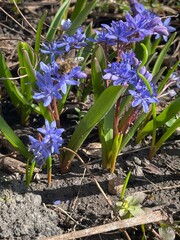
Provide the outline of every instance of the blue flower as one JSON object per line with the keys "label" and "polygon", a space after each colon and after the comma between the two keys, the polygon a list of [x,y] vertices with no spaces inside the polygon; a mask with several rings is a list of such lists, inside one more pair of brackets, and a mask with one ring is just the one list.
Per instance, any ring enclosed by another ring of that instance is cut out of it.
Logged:
{"label": "blue flower", "polygon": [[47,159],[50,155],[51,153],[44,142],[42,141],[40,141],[31,136],[28,136],[31,144],[30,148],[29,148],[32,152],[34,156],[33,161],[36,161],[38,166],[40,166],[40,167],[44,165],[45,159]]}
{"label": "blue flower", "polygon": [[160,37],[160,35],[162,35],[165,42],[166,41],[168,40],[168,38],[169,33],[176,31],[177,30],[173,27],[169,25],[171,20],[171,18],[167,18],[161,25],[156,27],[155,29],[157,33],[155,39],[156,37],[156,39]]}
{"label": "blue flower", "polygon": [[136,81],[137,75],[134,69],[132,69],[130,64],[128,63],[123,62],[117,63],[119,62],[114,62],[110,64],[109,63],[109,68],[104,70],[105,74],[106,73],[103,77],[103,79],[107,80],[111,80],[113,81],[113,85],[128,85],[133,82]]}
{"label": "blue flower", "polygon": [[46,44],[44,43],[42,43],[42,47],[45,49],[41,49],[41,52],[45,54],[50,55],[51,59],[51,61],[54,61],[56,56],[60,55],[64,53],[64,50],[62,49],[60,49],[66,45],[64,42],[60,42],[54,41],[54,42]]}
{"label": "blue flower", "polygon": [[130,14],[126,14],[126,20],[130,29],[131,29],[132,33],[130,38],[129,41],[134,42],[143,40],[146,36],[151,35],[153,35],[155,32],[155,27],[159,26],[160,23],[161,25],[161,18],[152,12],[147,10],[144,10],[144,12],[138,14],[134,17],[133,18]]}
{"label": "blue flower", "polygon": [[65,33],[62,37],[62,40],[61,40],[65,47],[65,51],[68,52],[72,49],[74,48],[79,49],[85,46],[87,46],[87,43],[85,42],[86,36],[83,32],[82,28],[78,28],[75,34],[74,35],[70,35],[70,36],[66,34]]}
{"label": "blue flower", "polygon": [[61,22],[61,28],[63,31],[67,31],[70,27],[72,23],[70,19],[64,20],[64,18]]}
{"label": "blue flower", "polygon": [[94,42],[100,43],[104,43],[110,46],[113,45],[115,45],[115,41],[111,39],[109,39],[107,33],[108,35],[108,31],[106,29],[102,29],[101,31],[96,30],[95,32],[96,32],[97,37],[96,39],[90,38],[88,38],[89,41]]}
{"label": "blue flower", "polygon": [[62,132],[64,132],[64,129],[60,128],[56,129],[56,123],[54,120],[51,124],[47,121],[49,120],[45,120],[45,128],[38,128],[37,130],[44,135],[43,141],[46,146],[46,147],[51,153],[51,154],[55,153],[59,154],[59,147],[63,144],[63,140],[61,136]]}
{"label": "blue flower", "polygon": [[134,98],[134,99],[132,103],[132,107],[135,107],[141,104],[142,104],[143,109],[145,113],[148,113],[149,109],[149,105],[152,103],[156,103],[159,101],[154,96],[150,94],[150,92],[146,89],[148,88],[142,88],[138,90],[129,90],[129,92]]}
{"label": "blue flower", "polygon": [[30,144],[31,142],[30,148],[29,148],[32,152],[34,156],[33,161],[36,161],[38,166],[42,166],[51,154],[55,154],[53,153],[59,154],[59,147],[62,146],[63,142],[63,140],[61,136],[64,131],[64,129],[62,128],[56,128],[56,122],[54,121],[51,123],[48,122],[48,120],[45,120],[45,128],[39,128],[37,129],[43,136],[41,140],[38,140],[31,136],[29,136]]}
{"label": "blue flower", "polygon": [[127,85],[132,84],[136,85],[137,79],[137,72],[135,68],[137,66],[139,62],[135,55],[133,51],[128,51],[130,52],[122,52],[121,57],[121,61],[120,63],[116,62],[113,62],[107,66],[110,68],[105,69],[104,72],[106,73],[103,77],[103,79],[107,80],[111,80],[113,81],[113,85]]}
{"label": "blue flower", "polygon": [[50,72],[45,72],[44,75],[43,75],[38,72],[36,72],[37,81],[37,85],[39,89],[39,92],[35,92],[33,96],[33,98],[37,100],[38,101],[42,101],[45,103],[43,104],[45,107],[50,105],[53,99],[53,98],[60,99],[62,98],[61,94],[59,92],[60,88],[60,84],[59,83],[55,83],[52,78]]}
{"label": "blue flower", "polygon": [[128,0],[128,1],[130,5],[131,10],[135,16],[137,13],[142,13],[145,9],[143,4],[141,4],[136,0]]}
{"label": "blue flower", "polygon": [[152,95],[151,95],[144,82],[138,75],[137,72],[138,67],[140,64],[139,60],[135,57],[135,55],[133,51],[128,51],[130,52],[122,52],[121,57],[121,62],[114,62],[108,65],[110,67],[104,70],[105,74],[102,78],[106,80],[111,80],[113,85],[131,85],[135,89],[128,92],[132,95],[134,99],[131,106],[135,107],[139,105],[142,105],[144,112],[148,112],[149,110],[149,106],[151,103],[158,102],[154,85],[151,82],[153,75],[147,71],[145,66],[144,66],[140,69],[140,73],[144,76],[150,84],[152,89]]}
{"label": "blue flower", "polygon": [[132,35],[132,31],[131,30],[128,26],[127,22],[124,22],[121,20],[117,21],[112,21],[111,26],[110,26],[106,24],[102,24],[102,25],[106,30],[107,31],[106,38],[111,40],[111,41],[113,40],[117,42],[118,41],[122,42],[126,42],[127,44],[128,40],[128,37]]}

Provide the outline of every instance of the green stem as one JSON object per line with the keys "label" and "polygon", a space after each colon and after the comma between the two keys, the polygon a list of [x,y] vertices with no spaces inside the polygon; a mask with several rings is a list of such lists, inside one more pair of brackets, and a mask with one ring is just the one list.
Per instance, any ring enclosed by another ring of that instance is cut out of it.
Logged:
{"label": "green stem", "polygon": [[123,200],[125,195],[125,193],[127,186],[128,183],[131,175],[131,171],[130,170],[126,176],[123,186],[121,193],[120,200]]}
{"label": "green stem", "polygon": [[48,185],[50,185],[52,180],[52,156],[50,155],[47,160],[47,167],[48,181]]}
{"label": "green stem", "polygon": [[[144,66],[147,61],[148,57],[148,51],[145,45],[141,43],[141,45],[144,51],[144,53],[143,57],[142,62],[139,66],[137,70],[137,73],[139,77],[143,80],[149,91],[152,96],[153,92],[153,91],[151,87],[149,82],[148,81],[140,72],[141,67]],[[152,141],[150,153],[151,156],[151,152],[154,151],[155,144],[156,140],[156,105],[154,102],[152,105],[153,122],[153,126]]]}
{"label": "green stem", "polygon": [[110,162],[111,165],[110,172],[113,173],[115,169],[115,166],[118,154],[119,154],[119,150],[122,142],[123,136],[123,134],[117,134],[114,139],[112,149],[112,154]]}

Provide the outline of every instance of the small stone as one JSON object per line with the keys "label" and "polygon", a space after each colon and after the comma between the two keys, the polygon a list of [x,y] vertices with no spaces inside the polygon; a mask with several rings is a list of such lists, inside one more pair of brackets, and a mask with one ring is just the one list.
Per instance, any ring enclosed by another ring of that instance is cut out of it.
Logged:
{"label": "small stone", "polygon": [[108,182],[108,189],[109,193],[113,194],[114,195],[119,195],[121,192],[123,187],[124,181],[125,180],[121,177],[117,177],[110,179]]}
{"label": "small stone", "polygon": [[142,163],[142,162],[138,157],[134,156],[133,159],[133,160],[137,165],[141,165]]}

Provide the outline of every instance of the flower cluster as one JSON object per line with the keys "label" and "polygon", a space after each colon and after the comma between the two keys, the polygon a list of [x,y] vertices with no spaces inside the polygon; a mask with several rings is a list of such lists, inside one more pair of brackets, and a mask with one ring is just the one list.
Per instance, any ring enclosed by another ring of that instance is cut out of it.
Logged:
{"label": "flower cluster", "polygon": [[149,10],[145,9],[144,6],[136,1],[130,1],[132,12],[134,15],[133,17],[131,14],[127,13],[125,19],[127,21],[118,20],[120,21],[112,21],[111,25],[110,26],[106,24],[102,24],[103,29],[100,31],[96,31],[97,38],[93,41],[100,43],[104,42],[108,45],[114,45],[117,43],[122,43],[126,44],[128,43],[142,41],[145,37],[153,35],[156,35],[156,38],[160,37],[161,34],[166,41],[169,34],[169,32],[173,32],[176,29],[170,26],[169,25],[171,19],[169,18],[164,21],[166,22],[162,22],[161,18],[154,13]]}
{"label": "flower cluster", "polygon": [[144,112],[148,112],[150,103],[157,102],[155,87],[151,81],[152,79],[152,74],[151,74],[147,71],[145,67],[140,68],[140,73],[147,79],[150,84],[153,91],[152,96],[146,86],[146,85],[142,79],[141,79],[137,73],[138,68],[140,64],[139,60],[135,57],[135,55],[133,51],[128,51],[130,52],[123,52],[121,56],[121,62],[114,62],[108,65],[110,67],[104,70],[105,74],[103,77],[103,79],[112,81],[113,85],[132,85],[134,89],[135,90],[129,90],[129,93],[134,97],[134,101],[132,102],[132,106],[135,107],[139,105],[140,104],[142,104]]}
{"label": "flower cluster", "polygon": [[44,137],[42,139],[38,140],[31,136],[29,136],[30,144],[31,142],[30,150],[33,153],[34,157],[33,161],[37,161],[36,162],[38,166],[43,166],[44,163],[46,159],[52,155],[50,154],[55,154],[53,153],[59,154],[59,147],[62,146],[63,142],[61,135],[63,133],[64,129],[62,128],[56,128],[56,122],[54,121],[50,124],[46,119],[45,121],[45,128],[39,128],[37,129],[40,133],[44,135]]}
{"label": "flower cluster", "polygon": [[54,61],[56,57],[63,54],[68,52],[72,49],[79,49],[86,46],[88,44],[84,41],[86,40],[86,36],[84,32],[83,31],[82,27],[80,27],[76,30],[75,34],[70,35],[67,33],[66,33],[69,29],[71,25],[71,23],[70,19],[66,19],[68,20],[62,20],[61,24],[61,28],[63,32],[60,36],[60,39],[51,43],[45,44],[44,42],[42,45],[43,48],[41,50],[42,53],[50,55],[51,59],[51,61]]}
{"label": "flower cluster", "polygon": [[[86,45],[85,41],[85,35],[82,31],[82,28],[78,28],[74,35],[62,34],[60,40],[47,44],[42,44],[43,48],[41,52],[47,55],[50,55],[51,62],[47,66],[44,62],[40,62],[40,68],[41,72],[36,71],[36,74],[38,90],[34,93],[33,98],[38,101],[42,101],[44,106],[46,107],[50,105],[53,99],[62,99],[62,93],[66,95],[67,89],[67,85],[77,85],[79,84],[77,80],[82,78],[86,78],[88,76],[81,70],[80,66],[76,66],[72,67],[68,62],[67,64],[64,58],[63,59],[63,54],[73,49],[78,49]],[[67,31],[71,25],[70,19],[61,21],[61,28],[63,32]],[[69,67],[68,71],[63,70],[64,66]],[[57,58],[60,59],[57,64]]]}
{"label": "flower cluster", "polygon": [[69,70],[71,71],[67,73],[62,73],[60,72],[61,64],[58,64],[54,61],[52,61],[51,64],[47,65],[45,63],[41,62],[40,64],[40,68],[43,73],[36,71],[37,84],[39,91],[34,93],[33,98],[37,100],[38,101],[42,101],[45,107],[49,106],[51,103],[53,99],[59,99],[63,98],[61,93],[66,94],[67,90],[67,85],[77,85],[79,84],[77,80],[77,79],[86,78],[86,73],[82,72],[80,67],[78,66],[75,67]]}

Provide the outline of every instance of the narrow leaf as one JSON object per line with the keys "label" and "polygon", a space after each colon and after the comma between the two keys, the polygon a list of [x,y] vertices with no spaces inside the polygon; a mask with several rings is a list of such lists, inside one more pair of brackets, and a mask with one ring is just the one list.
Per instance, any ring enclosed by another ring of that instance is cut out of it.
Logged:
{"label": "narrow leaf", "polygon": [[[167,122],[177,114],[180,110],[180,97],[176,99],[167,106],[162,113],[157,116],[156,121],[156,127],[158,128],[165,124]],[[145,127],[142,129],[137,137],[137,142],[141,141],[146,135],[150,134],[153,130],[153,120],[151,120],[151,121],[147,123]]]}
{"label": "narrow leaf", "polygon": [[74,20],[79,14],[83,9],[85,7],[87,0],[77,0],[77,2],[76,2],[74,10],[71,16],[71,20],[73,23]]}
{"label": "narrow leaf", "polygon": [[67,33],[71,35],[75,33],[76,29],[80,26],[89,14],[91,11],[95,6],[98,1],[99,0],[94,0],[92,1],[84,7],[84,8],[80,13],[74,20],[72,24],[67,32]]}
{"label": "narrow leaf", "polygon": [[[111,86],[104,91],[97,100],[96,102],[87,113],[76,128],[74,132],[68,145],[68,148],[72,149],[73,151],[77,151],[91,131],[104,116],[108,113],[122,93],[124,92],[124,87],[118,86]],[[66,152],[62,164],[62,172],[63,172],[67,171],[72,160],[73,160],[74,154],[70,153],[71,152]]]}
{"label": "narrow leaf", "polygon": [[168,129],[159,140],[156,144],[153,152],[151,153],[150,154],[150,158],[151,160],[153,156],[154,156],[157,151],[168,138],[175,132],[178,127],[180,127],[180,118],[178,118],[173,124],[169,129],[168,127]]}
{"label": "narrow leaf", "polygon": [[49,28],[46,36],[47,40],[51,42],[52,41],[54,40],[54,37],[56,33],[58,27],[63,17],[63,15],[66,11],[69,6],[70,2],[70,0],[66,0],[61,6],[55,16],[51,23],[50,27]]}
{"label": "narrow leaf", "polygon": [[103,83],[102,75],[102,71],[98,61],[97,58],[93,58],[95,59],[92,59],[91,66],[91,78],[94,94],[94,101],[96,101],[100,95],[104,90]]}
{"label": "narrow leaf", "polygon": [[23,143],[20,139],[14,132],[6,122],[0,114],[0,130],[6,138],[12,145],[17,151],[19,151],[27,160],[30,156],[30,154],[27,149]]}
{"label": "narrow leaf", "polygon": [[168,41],[162,50],[157,59],[152,71],[152,75],[155,76],[159,71],[164,60],[165,56],[166,55],[168,50],[169,50],[169,48],[173,41],[177,33],[175,32]]}
{"label": "narrow leaf", "polygon": [[35,47],[34,49],[36,54],[40,53],[39,52],[40,46],[41,36],[43,25],[44,22],[47,15],[47,10],[46,10],[43,15],[39,21],[37,30],[35,43]]}

